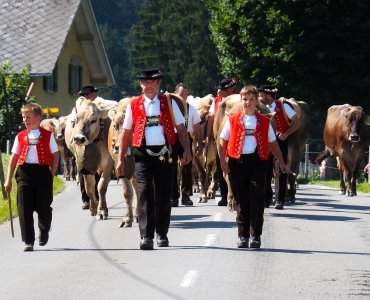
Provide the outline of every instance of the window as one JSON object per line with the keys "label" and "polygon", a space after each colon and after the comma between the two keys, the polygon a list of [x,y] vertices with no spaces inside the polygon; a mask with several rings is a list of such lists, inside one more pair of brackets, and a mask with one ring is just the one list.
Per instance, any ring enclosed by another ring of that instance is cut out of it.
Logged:
{"label": "window", "polygon": [[43,89],[48,92],[53,93],[57,91],[58,87],[58,65],[56,65],[54,69],[52,74],[49,76],[44,76],[43,79]]}
{"label": "window", "polygon": [[68,74],[69,78],[69,93],[72,95],[76,95],[78,92],[82,87],[82,66],[75,60],[73,60],[69,65],[69,70]]}

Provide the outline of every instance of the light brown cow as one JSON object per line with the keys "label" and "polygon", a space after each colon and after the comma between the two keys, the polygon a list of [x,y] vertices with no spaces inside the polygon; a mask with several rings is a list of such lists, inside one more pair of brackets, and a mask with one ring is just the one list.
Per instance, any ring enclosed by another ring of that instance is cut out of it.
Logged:
{"label": "light brown cow", "polygon": [[[120,227],[132,227],[132,221],[137,222],[138,216],[137,197],[134,197],[134,189],[137,196],[137,183],[134,175],[135,163],[131,150],[126,154],[124,162],[125,166],[125,178],[122,178],[122,183],[124,200],[126,205],[126,210],[124,215],[122,219]],[[126,109],[130,102],[134,98],[130,97],[131,98],[125,98],[119,101],[118,106],[119,107],[109,110],[109,116],[112,121],[110,125],[108,137],[108,145],[109,151],[116,165],[118,158],[120,135],[122,131],[122,127]],[[133,202],[136,198],[135,209],[133,212]]]}
{"label": "light brown cow", "polygon": [[[108,103],[99,100],[91,101],[83,98],[77,109],[76,120],[74,128],[71,122],[67,122],[65,133],[66,142],[68,147],[76,157],[78,171],[82,173],[84,177],[86,192],[90,200],[90,210],[92,215],[96,215],[96,218],[105,220],[108,216],[108,210],[106,200],[106,195],[107,187],[110,181],[112,172],[114,166],[114,162],[109,152],[107,143],[108,133],[111,121],[108,117],[108,113],[112,108],[117,107],[117,103],[112,104],[112,100]],[[98,186],[99,198],[99,203],[97,202],[95,194],[95,173],[98,172],[101,176]]]}
{"label": "light brown cow", "polygon": [[62,117],[58,118],[54,117],[54,118],[45,119],[41,121],[40,126],[48,130],[53,132],[58,148],[60,154],[62,158],[63,164],[63,178],[68,181],[72,179],[72,180],[76,180],[76,168],[75,159],[71,151],[67,147],[64,138],[64,134],[65,122],[64,120],[68,117]]}
{"label": "light brown cow", "polygon": [[[356,185],[356,178],[360,164],[364,157],[368,145],[367,138],[367,129],[366,125],[369,125],[369,117],[365,115],[363,107],[346,104],[344,105],[333,105],[328,109],[326,121],[324,129],[324,141],[326,146],[326,150],[323,154],[316,158],[316,161],[319,165],[323,160],[329,156],[333,156],[338,158],[340,178],[340,184],[341,194],[346,194],[346,191],[348,196],[357,196]],[[348,191],[344,180],[344,174],[348,183]]]}

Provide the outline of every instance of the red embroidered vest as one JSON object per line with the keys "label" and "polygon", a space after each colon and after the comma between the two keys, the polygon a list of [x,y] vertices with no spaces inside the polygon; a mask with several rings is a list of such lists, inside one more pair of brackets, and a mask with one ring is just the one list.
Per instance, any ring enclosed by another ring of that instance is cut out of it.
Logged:
{"label": "red embroidered vest", "polygon": [[[227,153],[229,157],[240,158],[242,151],[243,144],[246,132],[243,121],[243,112],[239,112],[229,117],[231,127],[230,138],[228,144]],[[269,147],[268,142],[268,134],[270,122],[269,118],[257,112],[255,114],[257,120],[255,129],[254,130],[254,136],[256,140],[258,152],[261,160],[268,160],[268,151]]]}
{"label": "red embroidered vest", "polygon": [[223,99],[221,96],[217,96],[214,100],[214,114],[215,116],[218,110],[219,105]]}
{"label": "red embroidered vest", "polygon": [[[36,149],[39,162],[40,165],[51,165],[51,156],[50,143],[50,139],[52,132],[40,127],[40,135],[36,144]],[[18,164],[20,165],[24,164],[26,159],[29,147],[28,132],[30,131],[27,129],[17,134],[19,145],[19,151]]]}
{"label": "red embroidered vest", "polygon": [[[131,105],[133,121],[134,126],[132,143],[134,147],[140,147],[145,133],[146,116],[145,112],[144,101],[144,96],[142,95],[131,101]],[[157,95],[160,102],[160,113],[159,122],[163,127],[164,131],[168,144],[172,145],[175,144],[176,137],[174,129],[175,124],[170,111],[170,108],[167,101],[167,97],[164,95]]]}
{"label": "red embroidered vest", "polygon": [[276,134],[278,135],[285,132],[289,129],[289,126],[288,119],[285,113],[283,106],[283,102],[279,101],[275,101],[276,105],[274,112],[275,111],[274,119],[275,117]]}

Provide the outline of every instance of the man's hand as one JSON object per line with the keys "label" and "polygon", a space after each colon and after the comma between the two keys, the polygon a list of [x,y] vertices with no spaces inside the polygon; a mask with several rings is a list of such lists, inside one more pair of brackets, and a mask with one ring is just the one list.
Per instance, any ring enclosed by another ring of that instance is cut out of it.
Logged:
{"label": "man's hand", "polygon": [[191,153],[188,151],[184,151],[181,161],[182,165],[185,165],[191,162],[192,158]]}
{"label": "man's hand", "polygon": [[119,158],[116,166],[116,174],[118,178],[122,178],[125,177],[125,173],[124,164],[122,160],[120,159]]}

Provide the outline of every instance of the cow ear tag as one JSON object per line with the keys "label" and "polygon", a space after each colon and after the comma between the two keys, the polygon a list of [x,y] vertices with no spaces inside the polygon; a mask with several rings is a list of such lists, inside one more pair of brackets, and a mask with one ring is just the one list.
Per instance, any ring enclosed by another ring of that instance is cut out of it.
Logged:
{"label": "cow ear tag", "polygon": [[170,156],[168,159],[169,164],[170,163],[174,162],[173,161],[173,160]]}
{"label": "cow ear tag", "polygon": [[164,161],[164,157],[161,155],[160,157],[159,155],[159,160],[163,162]]}

